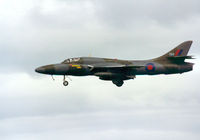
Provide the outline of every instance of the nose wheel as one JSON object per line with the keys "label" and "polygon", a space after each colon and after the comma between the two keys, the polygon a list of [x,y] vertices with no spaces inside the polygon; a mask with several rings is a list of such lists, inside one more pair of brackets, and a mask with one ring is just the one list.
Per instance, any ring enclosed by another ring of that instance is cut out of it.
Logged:
{"label": "nose wheel", "polygon": [[65,80],[65,76],[64,74],[63,84],[64,86],[68,86],[69,82]]}
{"label": "nose wheel", "polygon": [[68,81],[64,81],[63,84],[64,86],[68,86],[69,82]]}

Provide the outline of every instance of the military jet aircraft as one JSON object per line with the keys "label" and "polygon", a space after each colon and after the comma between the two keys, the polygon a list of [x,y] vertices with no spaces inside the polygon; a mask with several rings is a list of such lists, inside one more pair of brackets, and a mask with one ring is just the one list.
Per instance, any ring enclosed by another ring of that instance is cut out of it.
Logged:
{"label": "military jet aircraft", "polygon": [[194,64],[192,63],[185,62],[185,59],[193,59],[193,57],[187,55],[193,41],[186,41],[176,47],[167,53],[159,57],[153,59],[145,60],[122,60],[105,58],[89,57],[83,57],[66,59],[61,63],[57,64],[53,64],[40,67],[35,70],[36,72],[45,74],[54,75],[64,75],[63,83],[64,87],[68,85],[68,81],[66,80],[65,76],[69,75],[74,76],[86,76],[93,75],[99,77],[99,79],[104,80],[112,81],[116,86],[121,87],[125,80],[134,79],[138,75],[148,75],[169,74],[184,73],[192,70]]}

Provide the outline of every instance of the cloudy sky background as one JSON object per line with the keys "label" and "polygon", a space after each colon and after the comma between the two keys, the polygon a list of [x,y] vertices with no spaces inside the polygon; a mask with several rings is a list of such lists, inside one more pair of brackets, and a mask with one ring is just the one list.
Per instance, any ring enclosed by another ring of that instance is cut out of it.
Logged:
{"label": "cloudy sky background", "polygon": [[[108,140],[112,139],[119,140],[186,140],[190,139],[195,140],[200,140],[200,108],[199,81],[200,73],[199,69],[200,61],[200,50],[199,46],[200,42],[200,0],[139,0],[27,0],[0,0],[0,60],[1,64],[0,75],[0,140],[44,140],[66,139],[77,140],[81,139],[88,140]],[[50,76],[42,75],[35,73],[34,69],[39,66],[51,63],[57,63],[62,61],[67,58],[81,56],[91,56],[125,59],[149,59],[163,54],[170,50],[182,42],[187,40],[193,40],[194,42],[189,53],[195,55],[196,59],[191,61],[197,64],[192,72],[180,75],[160,76],[139,76],[134,80],[126,81],[123,87],[119,88],[114,85],[110,82],[101,81],[94,77],[72,77],[69,87],[63,87],[62,82],[62,77],[56,76],[53,82]]]}

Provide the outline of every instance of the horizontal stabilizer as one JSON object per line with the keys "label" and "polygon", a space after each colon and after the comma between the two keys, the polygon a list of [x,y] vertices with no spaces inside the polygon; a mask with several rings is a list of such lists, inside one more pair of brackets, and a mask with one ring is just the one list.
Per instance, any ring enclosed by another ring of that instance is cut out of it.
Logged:
{"label": "horizontal stabilizer", "polygon": [[192,59],[196,59],[192,56],[174,56],[172,57],[168,57],[168,59],[178,60],[179,58],[179,60]]}

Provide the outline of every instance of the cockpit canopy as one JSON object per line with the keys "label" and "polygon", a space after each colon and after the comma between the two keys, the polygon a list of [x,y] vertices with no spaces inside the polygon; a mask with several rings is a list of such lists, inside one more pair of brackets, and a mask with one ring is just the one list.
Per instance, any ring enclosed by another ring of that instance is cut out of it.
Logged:
{"label": "cockpit canopy", "polygon": [[65,60],[61,63],[67,64],[74,63],[76,63],[80,61],[80,58],[70,58]]}

